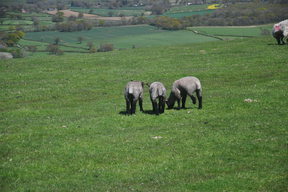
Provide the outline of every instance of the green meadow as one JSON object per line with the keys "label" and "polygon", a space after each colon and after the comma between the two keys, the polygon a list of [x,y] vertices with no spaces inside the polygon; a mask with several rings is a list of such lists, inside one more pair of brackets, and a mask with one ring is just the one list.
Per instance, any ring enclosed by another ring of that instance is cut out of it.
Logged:
{"label": "green meadow", "polygon": [[[33,41],[49,43],[54,43],[55,38],[60,38],[60,44],[63,45],[74,46],[76,47],[75,51],[77,51],[77,47],[87,48],[87,42],[93,42],[95,46],[99,47],[102,44],[109,43],[113,44],[116,49],[138,47],[146,47],[159,46],[179,44],[192,43],[205,42],[218,40],[215,38],[197,35],[190,31],[185,30],[177,31],[169,31],[158,29],[155,27],[147,25],[139,25],[137,26],[108,27],[102,27],[94,28],[88,31],[72,32],[57,32],[53,31],[43,32],[36,32],[26,33],[24,39],[27,41],[21,41],[21,44],[26,45],[28,40],[33,40]],[[78,37],[83,37],[84,39],[81,45],[78,41]]]}
{"label": "green meadow", "polygon": [[263,33],[264,29],[270,36],[270,34],[272,30],[272,24],[268,24],[266,25],[246,26],[222,26],[216,27],[212,26],[206,27],[189,27],[188,30],[192,30],[197,31],[201,33],[206,34],[217,36],[226,36],[245,37],[254,37],[264,35]]}
{"label": "green meadow", "polygon": [[[287,77],[288,69],[287,56],[288,46],[277,46],[273,37],[259,37],[232,41],[216,41],[179,45],[170,45],[91,54],[65,54],[61,56],[39,55],[20,59],[0,60],[0,132],[0,158],[0,190],[4,192],[43,191],[104,191],[122,192],[137,191],[145,192],[226,191],[287,191],[287,179],[288,163],[287,146],[288,142],[287,97]],[[151,112],[152,107],[147,86],[144,91],[144,113],[139,112],[138,105],[136,115],[130,116],[125,115],[125,104],[123,92],[126,83],[131,80],[140,80],[146,82],[161,81],[170,93],[172,82],[184,76],[196,76],[201,80],[203,91],[203,109],[199,110],[189,99],[185,109],[166,110],[164,114],[157,116]]]}
{"label": "green meadow", "polygon": [[140,16],[145,13],[144,7],[126,7],[115,9],[95,8],[89,9],[87,8],[71,7],[70,10],[83,13],[87,13],[94,14],[106,17],[111,16],[115,16],[117,17],[122,15],[127,16]]}

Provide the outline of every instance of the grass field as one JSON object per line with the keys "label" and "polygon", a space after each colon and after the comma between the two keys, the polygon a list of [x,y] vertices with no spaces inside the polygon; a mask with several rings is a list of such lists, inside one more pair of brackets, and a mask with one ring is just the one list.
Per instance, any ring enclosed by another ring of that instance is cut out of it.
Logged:
{"label": "grass field", "polygon": [[92,14],[94,14],[106,17],[110,16],[114,16],[118,17],[119,15],[130,16],[140,16],[145,13],[145,11],[143,7],[138,7],[140,8],[134,7],[125,7],[117,9],[110,9],[98,8],[88,9],[75,7],[71,7],[70,10],[85,13],[92,13],[89,11],[91,10],[93,11]]}
{"label": "grass field", "polygon": [[[195,34],[189,31],[171,31],[161,30],[151,26],[145,25],[141,26],[131,26],[115,27],[95,28],[91,30],[87,31],[76,32],[70,33],[72,32],[40,32],[26,33],[25,39],[30,40],[40,41],[48,43],[53,43],[55,38],[58,37],[61,39],[61,44],[69,45],[74,46],[86,47],[87,42],[93,42],[97,47],[104,43],[112,43],[116,49],[122,48],[141,47],[145,47],[158,46],[178,44],[204,42],[218,40],[210,37],[200,36]],[[80,45],[77,39],[80,35],[84,40]]]}
{"label": "grass field", "polygon": [[213,35],[218,36],[236,36],[252,37],[261,36],[263,31],[264,30],[268,31],[269,35],[271,32],[271,30],[273,25],[271,24],[270,26],[269,24],[267,25],[247,26],[238,26],[240,27],[235,26],[213,27],[189,27],[188,29],[200,32],[201,33]]}
{"label": "grass field", "polygon": [[[0,98],[1,162],[0,167],[1,191],[62,191],[116,191],[123,192],[132,191],[183,192],[188,191],[287,191],[287,173],[288,169],[287,142],[287,105],[287,77],[288,69],[287,56],[288,46],[277,46],[272,36],[232,41],[224,41],[150,48],[133,49],[104,53],[55,56],[38,56],[21,59],[7,60],[0,60]],[[132,79],[148,82],[159,81],[164,83],[169,92],[174,80],[189,75],[197,76],[201,80],[203,89],[203,109],[199,110],[188,101],[186,110],[166,110],[164,114],[157,116],[152,114],[147,87],[144,94],[144,113],[140,113],[138,105],[136,115],[132,116],[124,116],[125,106],[123,91],[125,84]],[[250,102],[244,101],[251,98]]]}

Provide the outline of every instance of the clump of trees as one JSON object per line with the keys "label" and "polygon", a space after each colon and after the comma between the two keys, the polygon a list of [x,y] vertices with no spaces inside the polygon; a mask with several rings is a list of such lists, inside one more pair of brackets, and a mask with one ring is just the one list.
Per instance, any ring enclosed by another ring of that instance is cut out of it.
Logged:
{"label": "clump of trees", "polygon": [[54,44],[50,44],[48,45],[46,50],[51,54],[58,55],[63,55],[64,52],[59,48],[59,45]]}
{"label": "clump of trees", "polygon": [[96,51],[100,52],[104,52],[113,51],[114,49],[114,48],[113,44],[105,43],[107,44],[101,44],[99,49]]}
{"label": "clump of trees", "polygon": [[17,31],[5,33],[2,34],[1,41],[2,43],[7,45],[8,47],[12,47],[17,45],[20,40],[24,37],[25,33],[22,31],[18,31],[17,29]]}
{"label": "clump of trees", "polygon": [[56,14],[52,16],[52,22],[63,22],[64,20],[64,13],[62,12],[57,12]]}
{"label": "clump of trees", "polygon": [[167,30],[177,30],[184,29],[185,27],[182,22],[181,20],[175,18],[171,18],[166,16],[159,16],[154,19],[152,19],[150,24],[159,28],[161,28]]}
{"label": "clump of trees", "polygon": [[56,29],[61,32],[70,32],[77,31],[88,30],[92,29],[93,25],[87,21],[83,20],[78,20],[80,21],[69,21],[56,24]]}

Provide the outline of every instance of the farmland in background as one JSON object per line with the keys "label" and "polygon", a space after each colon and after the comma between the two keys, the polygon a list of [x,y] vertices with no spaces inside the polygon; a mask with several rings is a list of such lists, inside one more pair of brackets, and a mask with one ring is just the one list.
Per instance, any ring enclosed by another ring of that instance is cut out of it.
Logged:
{"label": "farmland in background", "polygon": [[94,14],[106,17],[111,16],[115,16],[117,17],[122,15],[127,16],[140,16],[144,14],[145,14],[146,10],[145,12],[144,7],[125,7],[116,9],[92,8],[91,9],[85,8],[71,7],[70,10],[83,13],[87,13]]}
{"label": "farmland in background", "polygon": [[[139,25],[135,26],[107,27],[98,27],[88,31],[74,32],[57,32],[53,31],[43,32],[36,32],[26,33],[24,40],[20,42],[23,46],[32,44],[37,42],[38,49],[44,51],[45,45],[54,43],[55,38],[60,38],[60,45],[61,49],[76,52],[82,52],[86,50],[88,53],[87,46],[87,42],[92,42],[97,48],[102,44],[108,43],[113,44],[115,49],[119,49],[137,47],[135,48],[144,47],[150,47],[191,43],[197,43],[211,41],[220,41],[212,36],[219,37],[223,39],[231,39],[239,37],[262,36],[263,29],[268,30],[270,34],[271,25],[252,26],[240,27],[196,27],[188,28],[188,30],[172,31],[162,30],[152,26],[146,25]],[[80,45],[78,41],[78,37],[83,37],[83,41]],[[202,33],[195,34],[191,31],[198,31]],[[38,45],[42,43],[44,44],[42,46]]]}
{"label": "farmland in background", "polygon": [[[61,38],[60,44],[73,46],[80,47],[86,47],[87,42],[92,42],[98,46],[104,43],[112,43],[115,48],[132,48],[132,46],[137,47],[145,47],[158,46],[178,44],[195,43],[211,41],[218,40],[210,37],[200,36],[195,34],[190,31],[183,30],[181,31],[169,31],[158,29],[155,27],[147,25],[140,25],[136,26],[109,27],[94,28],[88,31],[74,32],[36,32],[26,33],[25,38],[23,39],[47,43],[53,43],[55,38]],[[80,36],[84,38],[83,42],[80,45],[77,39]],[[27,41],[21,42],[24,46]]]}

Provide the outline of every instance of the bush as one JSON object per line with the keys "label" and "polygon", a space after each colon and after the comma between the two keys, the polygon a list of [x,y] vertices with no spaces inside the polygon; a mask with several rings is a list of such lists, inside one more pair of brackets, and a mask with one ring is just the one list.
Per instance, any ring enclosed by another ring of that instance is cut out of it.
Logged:
{"label": "bush", "polygon": [[172,18],[165,16],[160,16],[158,17],[154,18],[156,19],[151,20],[151,25],[153,25],[160,28],[168,30],[179,30],[184,28],[184,26],[182,22],[178,19]]}
{"label": "bush", "polygon": [[51,54],[59,55],[63,55],[64,52],[61,50],[60,49],[58,45],[53,44],[49,44],[47,47],[47,51]]}
{"label": "bush", "polygon": [[27,47],[26,45],[27,51],[33,52],[33,53],[37,51],[37,46],[33,45],[28,45]]}
{"label": "bush", "polygon": [[114,48],[113,44],[101,44],[99,49],[96,51],[100,52],[104,52],[113,51],[114,49]]}
{"label": "bush", "polygon": [[24,58],[26,55],[25,51],[22,49],[13,49],[9,51],[13,56],[13,58]]}

